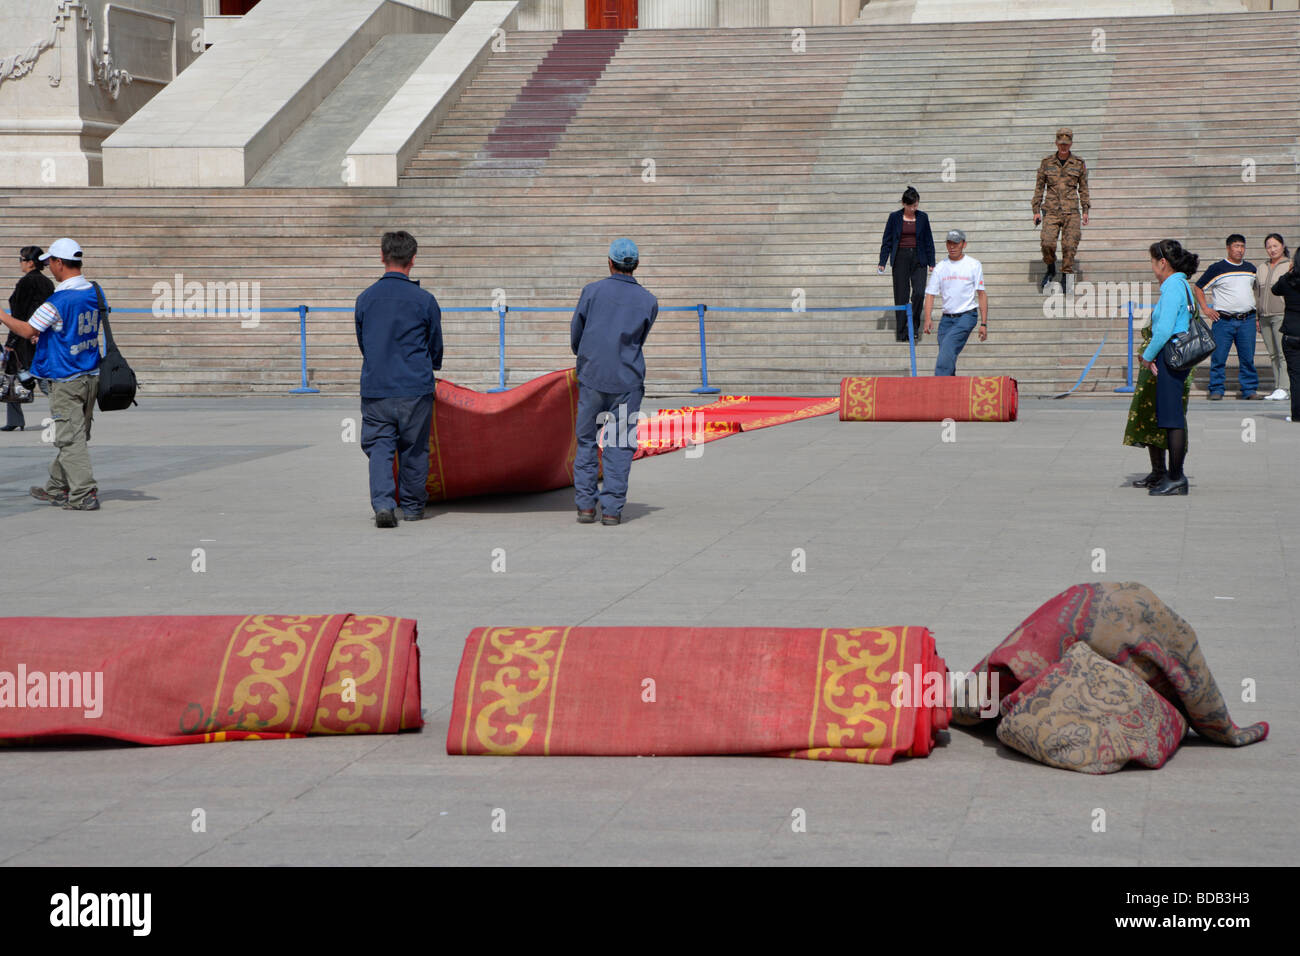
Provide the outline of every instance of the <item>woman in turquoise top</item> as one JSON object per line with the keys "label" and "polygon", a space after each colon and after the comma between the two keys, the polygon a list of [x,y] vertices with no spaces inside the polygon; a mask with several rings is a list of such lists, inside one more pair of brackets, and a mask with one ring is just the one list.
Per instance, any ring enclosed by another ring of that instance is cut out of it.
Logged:
{"label": "woman in turquoise top", "polygon": [[1165,478],[1149,488],[1149,496],[1188,495],[1188,482],[1183,470],[1187,449],[1187,425],[1184,403],[1184,388],[1191,369],[1176,371],[1169,368],[1164,358],[1164,347],[1172,336],[1188,330],[1195,303],[1188,278],[1197,271],[1199,257],[1185,250],[1177,240],[1166,239],[1150,245],[1151,270],[1160,283],[1160,295],[1152,313],[1151,339],[1141,357],[1155,378],[1157,425],[1167,433],[1168,464]]}

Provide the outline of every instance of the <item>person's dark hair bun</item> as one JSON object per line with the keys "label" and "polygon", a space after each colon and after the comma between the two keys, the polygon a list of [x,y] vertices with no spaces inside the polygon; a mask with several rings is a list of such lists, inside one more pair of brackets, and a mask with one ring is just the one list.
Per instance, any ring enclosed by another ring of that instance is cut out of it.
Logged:
{"label": "person's dark hair bun", "polygon": [[36,271],[42,270],[46,264],[38,258],[43,254],[43,249],[38,246],[33,245],[22,247],[19,251],[19,256],[21,260],[32,262]]}
{"label": "person's dark hair bun", "polygon": [[1149,254],[1153,260],[1166,259],[1174,270],[1182,273],[1189,277],[1197,271],[1199,260],[1199,256],[1184,249],[1177,240],[1165,239],[1152,244],[1149,249]]}
{"label": "person's dark hair bun", "polygon": [[913,187],[908,185],[902,195],[902,205],[913,205],[919,202],[919,192]]}

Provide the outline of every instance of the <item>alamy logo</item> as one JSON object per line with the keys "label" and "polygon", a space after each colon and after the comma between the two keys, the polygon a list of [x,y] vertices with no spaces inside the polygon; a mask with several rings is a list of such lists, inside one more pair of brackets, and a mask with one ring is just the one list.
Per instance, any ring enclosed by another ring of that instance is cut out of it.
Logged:
{"label": "alamy logo", "polygon": [[164,281],[154,283],[151,289],[154,299],[151,310],[155,317],[162,318],[186,316],[241,317],[241,328],[256,328],[260,321],[260,281],[209,282],[185,281],[182,273],[176,273],[172,284]]}
{"label": "alamy logo", "polygon": [[889,702],[895,707],[953,707],[978,710],[980,716],[986,719],[996,716],[1000,709],[999,672],[922,672],[921,664],[916,663],[911,674],[905,671],[894,672],[890,682],[895,685]]}
{"label": "alamy logo", "polygon": [[16,673],[0,669],[0,708],[81,708],[86,718],[100,718],[103,711],[103,672],[56,672],[28,671],[25,664],[19,664]]}
{"label": "alamy logo", "polygon": [[73,885],[68,893],[56,893],[51,898],[50,924],[55,927],[131,927],[135,936],[149,936],[151,928],[151,893],[82,893],[77,885]]}

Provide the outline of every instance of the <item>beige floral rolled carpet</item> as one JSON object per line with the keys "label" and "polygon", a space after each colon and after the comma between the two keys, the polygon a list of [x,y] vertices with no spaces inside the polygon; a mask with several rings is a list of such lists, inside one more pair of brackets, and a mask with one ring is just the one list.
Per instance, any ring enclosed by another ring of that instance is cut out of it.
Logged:
{"label": "beige floral rolled carpet", "polygon": [[1116,772],[1131,760],[1153,768],[1161,767],[1177,748],[1187,732],[1187,723],[1177,709],[1134,674],[1106,660],[1084,643],[1075,642],[1062,659],[1003,698],[996,737],[1006,745],[1051,766],[1095,774]]}
{"label": "beige floral rolled carpet", "polygon": [[[1190,625],[1144,585],[1133,582],[1097,582],[1075,585],[1043,604],[972,670],[997,686],[1002,699],[1062,661],[1072,645],[1082,642],[1103,658],[1134,675],[1176,708],[1200,737],[1232,746],[1241,746],[1265,739],[1269,724],[1262,722],[1241,727],[1234,723]],[[981,720],[978,702],[966,701],[953,708],[953,722],[966,725],[978,724]]]}

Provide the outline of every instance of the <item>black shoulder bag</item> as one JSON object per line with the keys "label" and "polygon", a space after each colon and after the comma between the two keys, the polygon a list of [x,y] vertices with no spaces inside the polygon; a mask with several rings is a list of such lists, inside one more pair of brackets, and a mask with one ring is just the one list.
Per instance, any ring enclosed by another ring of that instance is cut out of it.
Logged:
{"label": "black shoulder bag", "polygon": [[1189,302],[1190,317],[1188,330],[1183,333],[1176,333],[1168,341],[1163,349],[1165,363],[1172,371],[1182,371],[1190,369],[1204,360],[1214,352],[1215,345],[1212,335],[1201,316],[1193,298]]}
{"label": "black shoulder bag", "polygon": [[100,411],[122,410],[137,403],[135,397],[137,386],[136,376],[116,346],[109,322],[110,309],[106,303],[99,283],[92,283],[97,293],[100,314],[104,330],[106,350],[100,364],[97,401]]}

